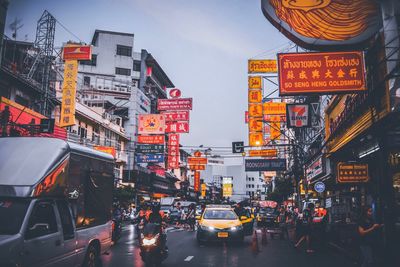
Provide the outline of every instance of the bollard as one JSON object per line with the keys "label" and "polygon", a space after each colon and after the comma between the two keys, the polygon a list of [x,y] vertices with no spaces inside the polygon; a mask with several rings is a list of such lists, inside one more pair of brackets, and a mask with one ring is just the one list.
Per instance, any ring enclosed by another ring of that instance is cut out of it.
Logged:
{"label": "bollard", "polygon": [[258,244],[258,239],[256,230],[254,230],[254,232],[252,240],[252,244],[251,248],[254,254],[256,254],[260,252]]}
{"label": "bollard", "polygon": [[265,227],[263,227],[262,230],[262,243],[263,245],[267,245],[268,244],[267,237],[267,232]]}

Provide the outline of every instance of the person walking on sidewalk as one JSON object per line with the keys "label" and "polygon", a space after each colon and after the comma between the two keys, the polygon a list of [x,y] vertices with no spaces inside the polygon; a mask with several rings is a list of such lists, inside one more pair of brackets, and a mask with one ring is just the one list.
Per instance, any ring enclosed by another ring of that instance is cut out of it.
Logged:
{"label": "person walking on sidewalk", "polygon": [[280,212],[278,216],[278,220],[281,233],[280,235],[281,239],[284,239],[286,234],[288,240],[290,240],[287,226],[289,219],[289,215],[284,206],[283,205],[280,209]]}
{"label": "person walking on sidewalk", "polygon": [[362,267],[369,267],[374,266],[374,251],[375,245],[379,243],[379,234],[378,229],[384,226],[381,224],[377,224],[374,222],[372,214],[373,214],[372,208],[368,206],[363,209],[358,225],[358,233],[360,237],[360,249],[362,256]]}
{"label": "person walking on sidewalk", "polygon": [[307,207],[303,212],[302,217],[302,221],[301,229],[302,235],[301,237],[295,245],[295,248],[298,248],[303,241],[306,240],[307,246],[307,253],[313,253],[314,251],[311,247],[311,234],[313,221],[314,211],[314,207],[315,207],[313,203],[309,203]]}

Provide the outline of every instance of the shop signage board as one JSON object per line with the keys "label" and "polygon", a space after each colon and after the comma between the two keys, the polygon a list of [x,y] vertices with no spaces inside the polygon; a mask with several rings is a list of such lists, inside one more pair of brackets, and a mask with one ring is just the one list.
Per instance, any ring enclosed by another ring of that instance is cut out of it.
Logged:
{"label": "shop signage board", "polygon": [[232,196],[233,186],[233,177],[229,176],[224,176],[226,177],[222,177],[222,181],[223,197],[230,197]]}
{"label": "shop signage board", "polygon": [[310,127],[311,118],[310,113],[310,106],[307,104],[287,104],[286,109],[287,107],[287,127],[290,128],[295,128]]}
{"label": "shop signage board", "polygon": [[165,142],[165,136],[163,135],[139,135],[138,138],[137,142],[140,144],[164,144]]}
{"label": "shop signage board", "polygon": [[280,122],[271,122],[270,125],[270,139],[273,140],[279,139],[281,136],[281,132],[280,128],[281,126]]}
{"label": "shop signage board", "polygon": [[248,89],[262,89],[262,77],[260,76],[249,76],[248,79]]}
{"label": "shop signage board", "polygon": [[205,183],[202,183],[201,186],[201,195],[203,198],[207,195],[206,194],[207,187]]}
{"label": "shop signage board", "polygon": [[187,161],[189,165],[206,165],[208,161],[207,162],[207,158],[195,157],[188,157]]}
{"label": "shop signage board", "polygon": [[195,192],[199,192],[200,190],[200,173],[199,171],[195,171],[194,174],[194,190]]}
{"label": "shop signage board", "polygon": [[310,164],[306,167],[306,178],[308,182],[309,182],[316,177],[324,172],[323,160],[321,156],[316,159]]}
{"label": "shop signage board", "polygon": [[274,73],[278,72],[277,63],[278,62],[274,59],[263,59],[259,60],[248,60],[248,73]]}
{"label": "shop signage board", "polygon": [[259,146],[263,146],[263,133],[261,132],[257,132],[255,133],[249,133],[249,145],[252,146],[256,147]]}
{"label": "shop signage board", "polygon": [[179,98],[181,95],[181,90],[178,89],[178,88],[174,88],[170,90],[169,93],[170,97],[173,98]]}
{"label": "shop signage board", "polygon": [[341,162],[337,164],[337,182],[340,183],[364,183],[369,181],[369,179],[368,164],[353,163],[349,163]]}
{"label": "shop signage board", "polygon": [[189,122],[187,121],[180,121],[176,122],[171,122],[167,123],[165,132],[168,133],[189,133]]}
{"label": "shop signage board", "polygon": [[160,112],[165,116],[166,123],[180,121],[189,121],[189,111],[173,111],[167,112],[169,111]]}
{"label": "shop signage board", "polygon": [[62,52],[62,59],[66,61],[69,60],[91,60],[92,58],[92,46],[88,45],[72,45],[68,44],[68,45],[63,47]]}
{"label": "shop signage board", "polygon": [[266,115],[286,115],[286,103],[276,102],[266,102],[264,103],[263,104],[263,114]]}
{"label": "shop signage board", "polygon": [[65,60],[64,78],[62,88],[62,101],[60,117],[60,123],[59,121],[61,127],[65,127],[75,125],[75,116],[76,94],[76,89],[78,70],[78,60]]}
{"label": "shop signage board", "polygon": [[169,134],[168,137],[168,144],[167,151],[168,149],[167,167],[169,169],[175,169],[179,168],[180,151],[179,148],[179,134]]}
{"label": "shop signage board", "polygon": [[262,103],[249,103],[249,111],[248,109],[249,118],[254,117],[262,117],[263,115],[263,107]]}
{"label": "shop signage board", "polygon": [[286,169],[286,159],[246,159],[245,162],[245,171],[285,171]]}
{"label": "shop signage board", "polygon": [[266,122],[286,122],[286,113],[283,115],[284,114],[280,115],[268,115],[268,114],[263,116],[263,121]]}
{"label": "shop signage board", "polygon": [[138,117],[139,121],[138,126],[138,133],[141,134],[164,134],[165,132],[166,125],[165,123],[165,119],[164,115],[160,114],[139,114]]}
{"label": "shop signage board", "polygon": [[252,89],[248,91],[248,102],[251,103],[261,103],[262,101],[262,90],[254,89]]}
{"label": "shop signage board", "polygon": [[263,130],[263,121],[259,118],[250,118],[248,124],[249,132],[262,132]]}
{"label": "shop signage board", "polygon": [[363,52],[359,51],[352,51],[348,52],[344,52],[294,53],[278,54],[279,70],[279,90],[281,96],[301,95],[310,94],[328,94],[351,93],[362,92],[366,91],[366,84]]}
{"label": "shop signage board", "polygon": [[137,144],[136,147],[135,151],[136,153],[149,154],[159,154],[164,153],[164,145],[150,144]]}
{"label": "shop signage board", "polygon": [[316,184],[315,182],[314,189],[315,191],[319,193],[323,193],[325,190],[325,184],[322,182],[317,182]]}
{"label": "shop signage board", "polygon": [[202,170],[205,170],[206,165],[189,165],[189,169],[192,170],[197,170],[195,171],[200,170],[198,171]]}
{"label": "shop signage board", "polygon": [[104,146],[93,146],[93,149],[99,151],[112,155],[115,159],[116,156],[116,151],[114,147]]}
{"label": "shop signage board", "polygon": [[263,150],[249,150],[249,156],[252,157],[277,157],[277,149],[267,149]]}
{"label": "shop signage board", "polygon": [[158,103],[157,107],[159,111],[164,111],[183,110],[192,110],[192,98],[178,98],[176,99],[157,99]]}
{"label": "shop signage board", "polygon": [[142,155],[135,155],[136,163],[140,164],[143,163],[163,163],[164,161],[164,155],[162,154],[144,154]]}
{"label": "shop signage board", "polygon": [[368,42],[379,30],[382,26],[382,22],[379,2],[375,1],[349,1],[327,0],[299,1],[262,0],[261,3],[262,12],[269,22],[288,38],[297,44],[308,49],[313,50],[331,49],[339,47],[342,50],[362,46]]}

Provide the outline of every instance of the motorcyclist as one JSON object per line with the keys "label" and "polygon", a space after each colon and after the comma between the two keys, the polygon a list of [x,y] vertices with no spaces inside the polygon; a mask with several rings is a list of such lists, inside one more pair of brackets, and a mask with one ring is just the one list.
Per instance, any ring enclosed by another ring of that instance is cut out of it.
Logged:
{"label": "motorcyclist", "polygon": [[166,225],[165,220],[165,216],[164,212],[160,210],[160,205],[158,204],[154,204],[148,217],[147,218],[146,223],[149,223],[160,224],[160,234],[161,246],[163,251],[167,250],[166,242],[166,238],[165,227]]}

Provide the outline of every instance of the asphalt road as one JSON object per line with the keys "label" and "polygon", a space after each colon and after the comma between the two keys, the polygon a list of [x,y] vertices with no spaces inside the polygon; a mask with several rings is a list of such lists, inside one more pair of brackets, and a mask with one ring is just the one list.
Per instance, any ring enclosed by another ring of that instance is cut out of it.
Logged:
{"label": "asphalt road", "polygon": [[[246,237],[244,244],[214,243],[199,246],[196,241],[195,236],[195,232],[190,232],[170,228],[167,235],[169,251],[169,257],[164,261],[162,266],[167,267],[193,266],[222,267],[253,267],[257,266],[280,267],[284,266],[297,267],[318,267],[322,266],[327,267],[339,267],[355,266],[351,262],[341,255],[331,250],[318,251],[312,254],[305,253],[304,248],[298,249],[294,249],[292,243],[286,240],[276,239],[272,240],[268,238],[268,242],[265,246],[261,244],[261,232],[258,233],[258,253],[255,248],[252,236]],[[103,267],[107,267],[116,266],[120,267],[129,266],[142,267],[144,265],[139,254],[140,250],[137,242],[134,238],[134,231],[133,225],[127,225],[123,230],[122,238],[112,248],[108,255],[103,255],[102,258]]]}

